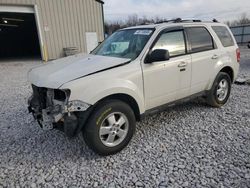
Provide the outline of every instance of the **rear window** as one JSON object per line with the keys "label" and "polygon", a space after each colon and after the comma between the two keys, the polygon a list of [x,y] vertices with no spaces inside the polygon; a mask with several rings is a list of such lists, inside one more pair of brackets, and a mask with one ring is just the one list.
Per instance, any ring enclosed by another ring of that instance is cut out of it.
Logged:
{"label": "rear window", "polygon": [[224,47],[234,46],[234,41],[231,34],[230,33],[226,27],[222,26],[212,26],[212,28],[215,32],[219,38],[221,42]]}
{"label": "rear window", "polygon": [[205,51],[214,49],[214,45],[212,36],[210,34],[207,30],[206,28],[202,27],[191,27],[186,29],[188,37],[188,39],[191,45],[191,52],[193,53]]}

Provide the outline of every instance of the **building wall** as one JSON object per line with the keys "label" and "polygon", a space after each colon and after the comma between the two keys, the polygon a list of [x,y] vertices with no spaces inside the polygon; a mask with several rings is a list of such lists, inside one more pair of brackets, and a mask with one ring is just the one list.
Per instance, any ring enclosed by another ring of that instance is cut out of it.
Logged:
{"label": "building wall", "polygon": [[68,47],[78,47],[81,52],[87,52],[86,39],[86,32],[96,32],[98,37],[98,41],[102,41],[104,39],[103,16],[102,4],[95,0],[0,0],[0,5],[31,6],[37,5],[38,13],[40,22],[41,32],[42,37],[44,45],[44,49],[47,51],[49,59],[56,59],[64,55],[63,48]]}
{"label": "building wall", "polygon": [[250,25],[240,25],[242,26],[237,26],[231,27],[231,30],[234,35],[236,40],[238,44],[242,44],[247,43],[250,41]]}

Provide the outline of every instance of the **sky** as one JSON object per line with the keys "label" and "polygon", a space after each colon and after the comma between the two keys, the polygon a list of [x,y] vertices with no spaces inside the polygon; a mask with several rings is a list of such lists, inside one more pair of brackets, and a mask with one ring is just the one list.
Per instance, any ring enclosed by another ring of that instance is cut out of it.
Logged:
{"label": "sky", "polygon": [[105,3],[104,6],[105,21],[110,22],[121,20],[126,20],[129,15],[137,14],[140,17],[146,16],[146,17],[150,18],[158,16],[159,17],[168,19],[175,18],[190,19],[192,18],[206,20],[211,20],[214,18],[222,22],[239,18],[242,13],[246,13],[250,18],[250,0],[104,0]]}

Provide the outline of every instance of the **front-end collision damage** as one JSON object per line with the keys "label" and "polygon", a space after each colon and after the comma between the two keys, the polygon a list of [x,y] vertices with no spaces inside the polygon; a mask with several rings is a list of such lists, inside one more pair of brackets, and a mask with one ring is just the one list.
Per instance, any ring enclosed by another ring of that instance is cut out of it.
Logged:
{"label": "front-end collision damage", "polygon": [[78,112],[83,112],[87,110],[91,105],[88,104],[81,101],[69,101],[70,94],[70,90],[65,90],[53,89],[37,87],[32,84],[33,93],[31,97],[29,98],[28,103],[29,107],[28,108],[30,113],[32,113],[34,117],[38,122],[42,129],[46,130],[50,130],[58,126],[67,127],[66,130],[72,129],[72,130],[68,132],[76,132],[73,129],[77,129],[78,125],[78,118],[76,114]]}
{"label": "front-end collision damage", "polygon": [[82,111],[86,111],[90,106],[90,105],[81,101],[77,100],[73,101],[68,102],[68,105],[64,108],[66,108],[66,112],[73,112]]}

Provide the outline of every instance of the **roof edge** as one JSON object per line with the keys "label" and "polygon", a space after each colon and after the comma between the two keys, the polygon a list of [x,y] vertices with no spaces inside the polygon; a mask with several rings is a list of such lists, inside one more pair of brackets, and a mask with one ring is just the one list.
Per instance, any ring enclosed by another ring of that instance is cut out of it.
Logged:
{"label": "roof edge", "polygon": [[100,3],[103,4],[104,4],[104,1],[100,0],[95,0],[95,1]]}

